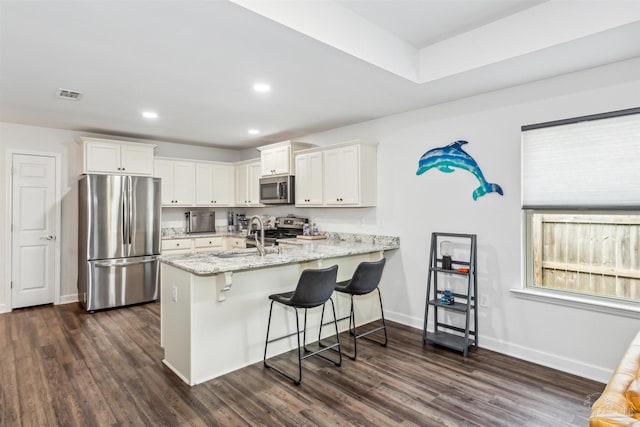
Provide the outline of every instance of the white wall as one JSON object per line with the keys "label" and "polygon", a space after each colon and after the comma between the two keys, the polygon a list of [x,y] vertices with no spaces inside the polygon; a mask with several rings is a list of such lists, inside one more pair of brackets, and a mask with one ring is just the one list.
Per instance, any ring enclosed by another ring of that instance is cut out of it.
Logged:
{"label": "white wall", "polygon": [[[7,259],[7,242],[10,237],[8,230],[10,224],[8,212],[9,206],[9,185],[6,166],[7,150],[25,150],[60,153],[62,158],[62,218],[60,242],[61,246],[61,302],[77,301],[77,177],[81,163],[81,150],[77,141],[80,136],[89,136],[120,140],[125,139],[112,136],[22,125],[0,122],[0,233],[2,245],[0,247],[0,279],[0,313],[11,309],[9,288],[10,266]],[[177,157],[205,160],[234,161],[240,160],[240,152],[233,150],[196,146],[186,146],[172,143],[146,140],[158,145],[155,152],[158,156]]]}
{"label": "white wall", "polygon": [[[524,125],[634,107],[640,98],[640,59],[457,101],[300,138],[305,141],[325,145],[357,138],[379,142],[378,169],[378,208],[348,213],[348,222],[341,224],[341,228],[379,232],[401,236],[401,256],[395,256],[387,266],[397,278],[394,287],[385,289],[385,309],[390,319],[422,328],[426,290],[429,235],[433,231],[471,233],[478,235],[478,292],[489,297],[489,307],[479,309],[479,341],[482,346],[605,382],[640,326],[636,319],[515,298],[509,289],[521,288],[520,128]],[[447,174],[433,170],[416,177],[418,159],[428,149],[448,144],[459,139],[470,141],[464,148],[480,165],[487,180],[502,185],[505,195],[489,194],[474,202],[471,195],[479,183],[471,174],[463,171]],[[335,210],[321,212],[317,209],[312,212],[322,227],[324,218],[335,215]]]}
{"label": "white wall", "polygon": [[[296,208],[291,206],[259,209],[235,209],[243,212],[276,215],[291,213],[311,217],[322,230],[382,233],[401,236],[401,249],[390,256],[386,274],[394,276],[394,285],[384,289],[385,311],[390,319],[418,327],[422,325],[427,274],[428,241],[431,231],[452,231],[478,234],[479,292],[489,296],[489,307],[480,311],[479,338],[481,346],[541,363],[602,381],[606,380],[638,328],[638,320],[515,298],[508,290],[521,287],[520,129],[523,125],[638,106],[640,91],[640,59],[609,66],[504,90],[433,107],[409,112],[297,139],[323,146],[353,139],[373,140],[379,143],[379,173],[378,204],[377,208],[347,209]],[[79,149],[75,141],[80,134],[76,132],[0,123],[0,153],[16,148],[61,152],[63,160],[63,180],[62,293],[64,298],[74,297],[76,282],[76,237],[77,198],[75,173],[79,159]],[[479,163],[487,179],[503,186],[505,196],[490,194],[473,201],[470,193],[479,185],[474,177],[462,170],[449,175],[432,170],[420,176],[415,175],[419,157],[430,148],[445,145],[458,139],[470,141],[465,148]],[[175,156],[179,154],[212,160],[236,160],[253,157],[251,149],[242,152],[160,144],[158,155]],[[3,240],[7,238],[7,192],[6,173],[0,173],[0,230]],[[5,295],[7,265],[1,264],[0,300]],[[0,312],[7,308],[6,299],[0,301]],[[6,260],[3,245],[0,249],[0,259]],[[177,221],[181,213],[173,213]]]}

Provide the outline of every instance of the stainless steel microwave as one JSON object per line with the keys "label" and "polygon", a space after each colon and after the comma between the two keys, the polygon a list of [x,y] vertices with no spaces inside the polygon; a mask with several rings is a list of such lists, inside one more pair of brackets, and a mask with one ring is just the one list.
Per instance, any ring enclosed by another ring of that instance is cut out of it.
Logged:
{"label": "stainless steel microwave", "polygon": [[264,177],[259,179],[260,195],[260,203],[265,204],[293,204],[295,200],[294,197],[294,187],[295,177],[290,175],[285,176],[269,177]]}

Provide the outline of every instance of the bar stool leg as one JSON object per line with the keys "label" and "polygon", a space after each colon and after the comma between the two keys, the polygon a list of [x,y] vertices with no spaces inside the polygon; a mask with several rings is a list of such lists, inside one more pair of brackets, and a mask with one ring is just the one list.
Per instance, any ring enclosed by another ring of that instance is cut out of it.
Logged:
{"label": "bar stool leg", "polygon": [[[383,326],[375,328],[359,335],[355,335],[358,338],[363,338],[369,341],[379,344],[384,347],[386,347],[388,342],[386,327],[386,323],[384,315],[383,305],[382,303],[381,292],[379,288],[377,288],[379,296],[380,307],[381,311],[381,317]],[[381,330],[382,330],[384,334],[384,341],[381,341],[368,337],[368,335]],[[355,326],[354,328],[354,334],[355,334]],[[355,316],[354,321],[355,323]]]}
{"label": "bar stool leg", "polygon": [[273,305],[274,301],[272,301],[270,306],[270,310],[267,329],[265,343],[265,347],[263,359],[263,363],[266,368],[267,366],[266,357],[267,353],[267,349],[269,341],[269,336],[271,319],[272,315]]}
{"label": "bar stool leg", "polygon": [[342,352],[340,339],[339,335],[338,324],[338,320],[336,315],[335,306],[333,301],[330,297],[330,300],[332,305],[332,309],[334,317],[334,322],[336,334],[337,344],[339,356],[339,362],[337,363],[333,362],[338,366],[342,366]]}
{"label": "bar stool leg", "polygon": [[[270,311],[267,330],[267,335],[265,345],[265,350],[263,360],[264,367],[271,369],[292,381],[296,385],[300,385],[302,378],[302,350],[300,339],[300,332],[301,334],[298,309],[294,307],[296,315],[296,333],[298,348],[298,377],[297,379],[293,376],[285,372],[281,369],[275,366],[268,364],[266,356],[267,352],[267,347],[269,343],[269,334],[273,304],[276,301],[272,301]],[[291,333],[290,335],[274,339],[274,341],[291,336]],[[306,327],[306,319],[305,321],[305,329]],[[306,308],[305,310],[305,316],[306,314]]]}
{"label": "bar stool leg", "polygon": [[388,341],[386,326],[386,323],[384,315],[383,305],[381,296],[381,292],[379,288],[378,289],[379,299],[381,311],[382,323],[383,324],[382,329],[384,333],[384,342],[380,342],[364,336],[364,338],[374,342],[376,342],[386,348]]}

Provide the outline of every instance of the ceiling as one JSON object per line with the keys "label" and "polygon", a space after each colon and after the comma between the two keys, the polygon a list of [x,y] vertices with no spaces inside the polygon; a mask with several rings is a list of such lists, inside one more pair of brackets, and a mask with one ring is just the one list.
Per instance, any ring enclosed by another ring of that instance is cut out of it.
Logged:
{"label": "ceiling", "polygon": [[[38,1],[0,0],[0,121],[95,133],[228,148],[246,148],[289,139],[544,78],[640,56],[640,2],[629,0],[341,0],[232,0]],[[60,88],[82,92],[79,102],[59,98],[56,94]],[[255,82],[266,82],[273,88],[267,93],[257,93],[251,88]],[[140,114],[148,109],[158,113],[158,119],[145,119]],[[259,135],[248,135],[248,129],[259,129]]]}

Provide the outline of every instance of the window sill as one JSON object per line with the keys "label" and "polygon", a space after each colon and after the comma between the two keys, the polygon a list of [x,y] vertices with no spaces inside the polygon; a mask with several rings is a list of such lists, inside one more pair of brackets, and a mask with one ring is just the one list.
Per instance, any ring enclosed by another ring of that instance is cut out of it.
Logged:
{"label": "window sill", "polygon": [[591,298],[566,292],[526,288],[528,289],[511,289],[510,291],[515,297],[541,302],[560,305],[592,311],[635,318],[640,318],[640,304],[626,303],[610,300]]}

